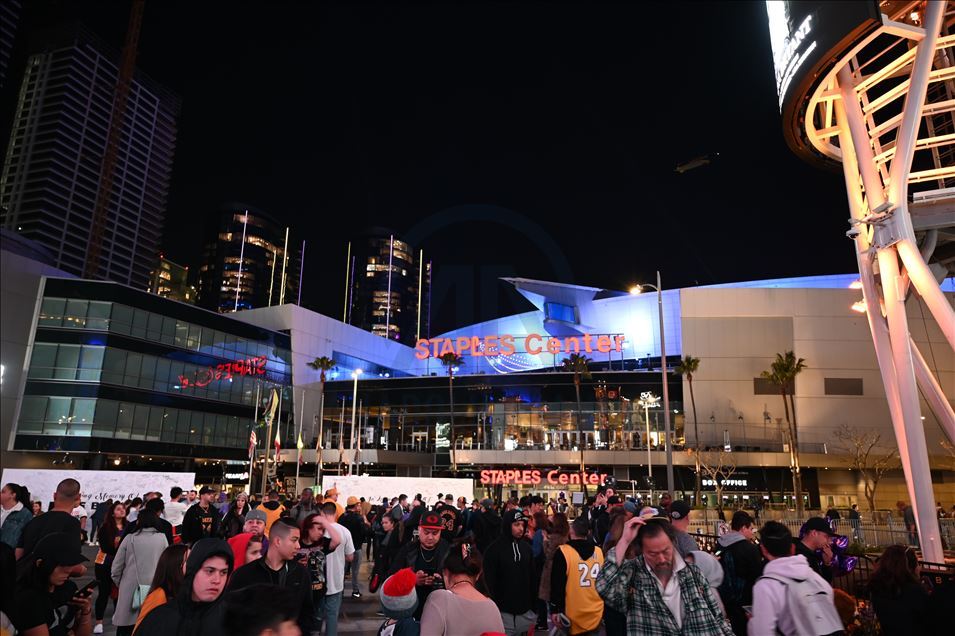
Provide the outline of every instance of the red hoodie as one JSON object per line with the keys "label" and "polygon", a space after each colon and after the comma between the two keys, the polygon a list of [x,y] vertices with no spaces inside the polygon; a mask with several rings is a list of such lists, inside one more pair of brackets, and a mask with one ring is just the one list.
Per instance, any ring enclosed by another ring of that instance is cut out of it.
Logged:
{"label": "red hoodie", "polygon": [[234,557],[234,566],[233,571],[246,563],[246,554],[249,542],[254,535],[251,533],[241,533],[227,540],[228,544],[232,548]]}

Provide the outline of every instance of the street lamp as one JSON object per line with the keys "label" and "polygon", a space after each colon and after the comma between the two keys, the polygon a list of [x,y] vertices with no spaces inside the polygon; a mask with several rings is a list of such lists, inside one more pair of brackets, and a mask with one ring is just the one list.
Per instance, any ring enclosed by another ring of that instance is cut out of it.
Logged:
{"label": "street lamp", "polygon": [[665,339],[663,314],[662,291],[660,272],[656,271],[657,284],[638,284],[631,287],[630,293],[634,295],[640,294],[645,286],[657,290],[659,322],[661,357],[661,372],[662,376],[665,429],[666,440],[665,444],[667,468],[667,490],[672,500],[674,483],[671,439],[670,407],[669,402]]}
{"label": "street lamp", "polygon": [[[352,374],[353,382],[353,398],[351,420],[351,432],[350,436],[351,444],[351,448],[354,452],[355,447],[354,438],[355,434],[357,401],[357,389],[358,379],[362,373],[362,369],[355,369]],[[349,473],[351,470],[351,462],[349,462]]]}
{"label": "street lamp", "polygon": [[645,409],[645,418],[647,441],[648,467],[648,484],[650,496],[649,503],[652,503],[653,482],[652,479],[652,463],[650,430],[649,417],[649,408],[658,406],[660,398],[652,394],[652,392],[642,392],[638,403]]}

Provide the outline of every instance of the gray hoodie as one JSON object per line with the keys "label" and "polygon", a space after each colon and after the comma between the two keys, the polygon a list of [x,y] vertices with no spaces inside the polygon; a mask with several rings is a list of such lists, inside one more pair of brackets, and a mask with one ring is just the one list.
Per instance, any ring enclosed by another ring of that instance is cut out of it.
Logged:
{"label": "gray hoodie", "polygon": [[721,548],[726,548],[741,541],[747,541],[746,537],[739,532],[734,530],[731,530],[718,539],[717,543]]}

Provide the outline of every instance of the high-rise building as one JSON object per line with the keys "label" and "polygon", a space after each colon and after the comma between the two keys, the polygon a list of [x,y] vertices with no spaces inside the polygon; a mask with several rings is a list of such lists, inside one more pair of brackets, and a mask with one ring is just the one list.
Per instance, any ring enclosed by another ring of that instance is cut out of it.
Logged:
{"label": "high-rise building", "polygon": [[189,267],[174,263],[160,254],[157,264],[151,275],[149,292],[170,299],[192,304],[196,303],[197,289],[189,283]]}
{"label": "high-rise building", "polygon": [[0,92],[5,87],[10,69],[10,60],[22,8],[22,0],[5,0],[0,6]]}
{"label": "high-rise building", "polygon": [[244,203],[232,202],[223,205],[217,213],[209,218],[205,233],[202,260],[199,270],[198,305],[221,313],[297,302],[300,255],[290,237],[290,229],[266,213]]}
{"label": "high-rise building", "polygon": [[[71,26],[44,33],[33,46],[25,68],[0,181],[0,225],[48,247],[56,257],[55,267],[82,276],[91,242],[91,232],[117,82],[119,53],[80,26]],[[143,289],[147,287],[162,233],[176,139],[180,98],[137,70],[132,81],[121,131],[113,185],[108,199],[97,276]]]}
{"label": "high-rise building", "polygon": [[412,246],[395,236],[394,232],[383,228],[373,228],[357,240],[349,243],[346,281],[345,322],[384,337],[413,346],[417,338],[429,338],[430,326],[431,263],[424,260],[423,250],[416,253]]}

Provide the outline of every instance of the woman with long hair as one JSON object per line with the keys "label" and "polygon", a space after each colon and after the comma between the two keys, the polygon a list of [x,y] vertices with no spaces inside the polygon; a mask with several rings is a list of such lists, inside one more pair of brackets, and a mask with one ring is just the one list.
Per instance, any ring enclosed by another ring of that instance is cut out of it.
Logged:
{"label": "woman with long hair", "polygon": [[115,502],[108,507],[104,520],[97,532],[97,539],[100,549],[95,559],[95,575],[99,585],[94,609],[96,622],[94,629],[95,634],[103,633],[103,622],[107,606],[110,599],[113,584],[111,574],[111,567],[125,530],[128,524],[126,517],[126,509],[122,502]]}
{"label": "woman with long hair", "polygon": [[929,620],[929,598],[919,581],[920,569],[914,548],[902,545],[888,546],[877,562],[875,570],[869,580],[869,589],[873,606],[885,636],[892,636],[896,634],[916,634],[932,632]]}
{"label": "woman with long hair", "polygon": [[230,505],[220,525],[220,534],[222,538],[228,539],[242,533],[245,520],[245,515],[252,509],[249,503],[248,495],[244,492],[239,492]]}
{"label": "woman with long hair", "polygon": [[544,560],[538,593],[538,598],[545,603],[550,600],[550,585],[554,556],[560,546],[568,543],[570,530],[567,515],[563,513],[556,513],[549,520],[544,532]]}
{"label": "woman with long hair", "polygon": [[134,633],[142,621],[153,609],[164,604],[177,595],[184,579],[186,563],[189,552],[189,546],[182,544],[167,546],[161,555],[157,564],[150,587],[150,591],[141,608],[134,627]]}
{"label": "woman with long hair", "polygon": [[389,514],[385,514],[379,519],[382,533],[378,541],[377,552],[372,571],[370,589],[373,593],[377,591],[377,587],[384,582],[390,569],[391,563],[401,546],[400,541],[400,530],[397,521]]}
{"label": "woman with long hair", "polygon": [[500,611],[494,601],[485,594],[486,589],[481,578],[483,571],[483,560],[475,545],[468,539],[459,539],[452,543],[444,562],[443,575],[445,589],[433,591],[428,597],[423,610],[421,622],[421,636],[477,636],[487,632],[504,633],[504,628]]}
{"label": "woman with long hair", "polygon": [[25,486],[14,483],[7,483],[0,491],[0,542],[4,543],[13,548],[17,547],[24,527],[33,519],[32,507],[29,490]]}
{"label": "woman with long hair", "polygon": [[147,506],[139,512],[137,523],[138,529],[121,542],[111,568],[112,579],[120,587],[112,622],[117,628],[117,636],[127,636],[131,635],[138,616],[141,604],[145,596],[142,592],[142,587],[148,587],[152,580],[160,557],[168,545],[158,514]]}
{"label": "woman with long hair", "polygon": [[[327,592],[326,565],[326,557],[339,546],[343,538],[338,530],[324,519],[323,515],[317,512],[308,514],[302,521],[300,545],[301,549],[299,560],[309,573],[311,582],[314,616],[316,631],[320,631],[325,614],[325,609],[324,605]],[[358,576],[357,570],[352,576]]]}

